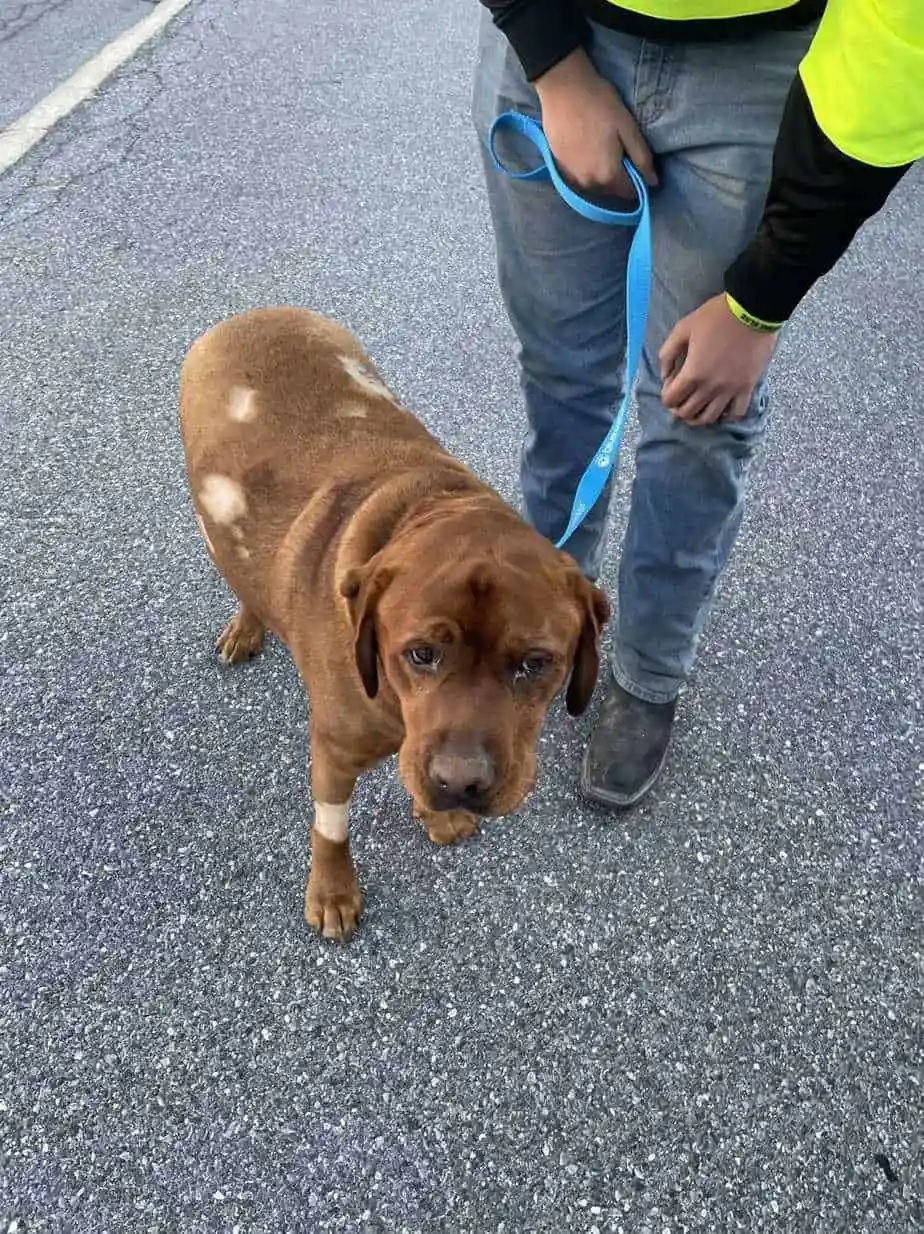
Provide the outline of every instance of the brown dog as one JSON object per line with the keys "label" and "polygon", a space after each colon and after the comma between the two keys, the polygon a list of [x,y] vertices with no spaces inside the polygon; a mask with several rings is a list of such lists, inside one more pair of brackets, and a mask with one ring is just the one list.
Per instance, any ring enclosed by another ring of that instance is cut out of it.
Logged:
{"label": "brown dog", "polygon": [[346,941],[354,929],[363,904],[347,840],[348,807],[358,775],[398,751],[400,776],[432,841],[447,844],[476,831],[476,816],[498,816],[515,810],[533,785],[536,769],[535,743],[550,703],[567,682],[567,709],[574,716],[587,707],[598,675],[598,639],[610,610],[604,595],[585,580],[570,557],[552,546],[435,441],[416,418],[398,405],[353,337],[337,324],[308,311],[278,307],[245,313],[220,323],[193,343],[183,363],[180,381],[180,417],[192,497],[208,553],[241,604],[217,641],[223,660],[235,664],[259,652],[267,629],[286,642],[310,697],[311,774],[315,811],[304,915],[323,935]]}

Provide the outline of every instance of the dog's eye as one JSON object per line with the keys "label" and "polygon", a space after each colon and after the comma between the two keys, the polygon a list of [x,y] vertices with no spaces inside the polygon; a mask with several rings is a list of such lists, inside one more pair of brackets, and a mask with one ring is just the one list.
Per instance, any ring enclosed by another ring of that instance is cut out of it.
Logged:
{"label": "dog's eye", "polygon": [[440,654],[435,648],[425,645],[418,645],[405,650],[405,658],[412,667],[419,669],[433,669],[439,664]]}
{"label": "dog's eye", "polygon": [[515,677],[520,680],[527,680],[534,679],[542,674],[550,663],[550,657],[544,653],[535,653],[522,657],[515,670]]}

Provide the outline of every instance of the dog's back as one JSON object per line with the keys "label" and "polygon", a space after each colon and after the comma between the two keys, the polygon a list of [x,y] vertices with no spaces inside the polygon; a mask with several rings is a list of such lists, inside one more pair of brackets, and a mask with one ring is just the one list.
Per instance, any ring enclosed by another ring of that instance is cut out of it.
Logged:
{"label": "dog's back", "polygon": [[373,456],[377,467],[404,462],[409,446],[424,445],[429,453],[437,444],[416,418],[403,411],[353,337],[335,322],[305,309],[279,308],[254,311],[224,320],[200,337],[188,351],[180,373],[180,416],[190,470],[201,476],[213,472],[215,463],[251,470],[260,455],[271,448],[280,478],[301,491],[303,501],[320,482],[330,478],[329,466],[362,468],[369,452],[351,448],[374,436],[378,444]]}
{"label": "dog's back", "polygon": [[260,613],[270,586],[269,575],[284,537],[313,502],[322,512],[332,493],[359,492],[391,470],[432,462],[445,452],[417,419],[400,407],[353,336],[333,321],[307,310],[281,307],[253,311],[224,320],[200,337],[188,351],[180,372],[180,420],[191,489],[198,518],[209,552],[234,590]]}

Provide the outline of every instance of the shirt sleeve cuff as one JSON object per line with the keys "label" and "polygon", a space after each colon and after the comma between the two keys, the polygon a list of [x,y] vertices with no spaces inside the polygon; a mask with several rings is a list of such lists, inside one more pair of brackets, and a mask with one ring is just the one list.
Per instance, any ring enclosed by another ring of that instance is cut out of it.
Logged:
{"label": "shirt sleeve cuff", "polygon": [[758,239],[736,259],[725,273],[724,291],[755,321],[779,326],[788,320],[816,280],[816,270],[790,266]]}

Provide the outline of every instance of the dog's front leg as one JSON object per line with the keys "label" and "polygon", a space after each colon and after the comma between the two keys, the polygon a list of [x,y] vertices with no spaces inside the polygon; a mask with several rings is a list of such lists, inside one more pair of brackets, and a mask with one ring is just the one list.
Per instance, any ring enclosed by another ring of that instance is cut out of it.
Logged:
{"label": "dog's front leg", "polygon": [[311,867],[305,894],[305,918],[309,925],[326,937],[346,943],[354,932],[363,907],[363,900],[349,847],[348,818],[349,806],[358,772],[345,767],[313,727],[312,736],[312,786],[315,808],[310,834],[311,848]]}

